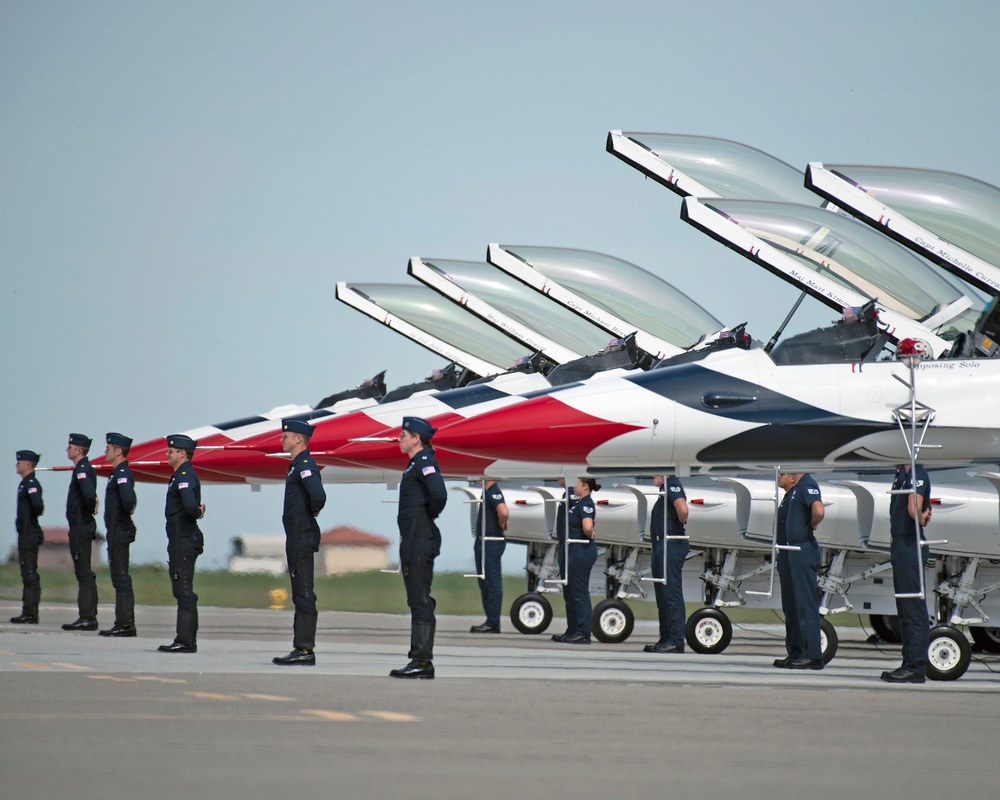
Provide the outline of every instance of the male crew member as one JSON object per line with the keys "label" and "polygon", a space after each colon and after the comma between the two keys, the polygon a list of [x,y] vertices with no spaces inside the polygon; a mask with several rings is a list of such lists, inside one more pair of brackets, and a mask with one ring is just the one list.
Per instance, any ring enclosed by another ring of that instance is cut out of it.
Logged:
{"label": "male crew member", "polygon": [[654,582],[654,592],[657,605],[659,622],[659,638],[656,644],[645,646],[644,651],[656,653],[683,653],[685,638],[685,610],[682,580],[682,570],[689,551],[689,542],[685,539],[674,539],[667,543],[664,537],[664,526],[668,537],[684,537],[689,510],[683,486],[677,477],[656,475],[653,483],[662,491],[653,508],[651,518],[652,566],[652,578],[664,578],[664,558],[666,558],[666,584]]}
{"label": "male crew member", "polygon": [[[501,561],[506,545],[504,534],[508,524],[509,511],[501,490],[494,481],[487,481],[484,487],[483,502],[477,517],[474,551],[477,574],[486,576],[478,580],[486,620],[483,624],[471,627],[470,633],[500,633],[500,618],[503,594],[502,571]],[[483,558],[485,544],[485,565]]]}
{"label": "male crew member", "polygon": [[110,576],[115,590],[115,623],[110,629],[100,631],[99,635],[107,637],[136,637],[134,617],[134,596],[132,582],[129,572],[129,546],[135,539],[136,531],[133,516],[137,503],[134,478],[128,465],[127,458],[133,440],[121,433],[109,432],[106,436],[105,458],[112,467],[105,492],[104,521],[106,526]]}
{"label": "male crew member", "polygon": [[819,564],[819,547],[813,532],[823,519],[825,514],[819,487],[810,475],[802,473],[779,473],[778,484],[786,492],[778,509],[777,532],[777,544],[798,547],[798,550],[780,550],[777,559],[783,612],[785,620],[787,658],[774,660],[774,666],[781,668],[822,670],[823,666],[820,632],[820,619],[817,589],[817,572]]}
{"label": "male crew member", "polygon": [[273,658],[273,663],[280,665],[315,665],[314,649],[318,615],[314,590],[314,553],[319,550],[320,529],[316,518],[325,505],[326,497],[319,470],[308,449],[308,444],[315,428],[302,420],[285,419],[282,423],[282,448],[293,457],[286,476],[282,522],[286,537],[286,555],[295,610],[293,626],[293,650],[286,656]]}
{"label": "male crew member", "polygon": [[16,452],[16,472],[21,478],[17,491],[15,524],[20,568],[23,587],[21,614],[10,619],[13,624],[38,624],[38,611],[41,593],[39,576],[37,570],[38,550],[43,541],[43,534],[37,519],[44,511],[41,487],[35,476],[35,468],[40,458],[39,454],[29,450],[21,450]]}
{"label": "male crew member", "polygon": [[[920,573],[925,557],[923,553],[918,555],[917,544],[918,528],[916,522],[919,514],[920,529],[930,521],[930,480],[925,468],[916,465],[916,495],[912,491],[910,464],[898,468],[892,487],[892,491],[902,491],[908,494],[892,494],[890,502],[890,530],[891,534],[890,559],[893,570],[893,585],[895,594],[920,594]],[[924,683],[929,642],[929,617],[925,599],[918,597],[897,597],[896,604],[902,643],[902,665],[895,670],[881,673],[881,680],[893,683]]]}
{"label": "male crew member", "polygon": [[175,641],[171,644],[159,646],[160,651],[178,653],[197,653],[196,635],[198,629],[197,596],[192,589],[196,558],[203,552],[203,536],[196,522],[204,516],[206,506],[201,503],[201,488],[199,479],[190,462],[198,442],[183,434],[175,434],[167,437],[168,448],[166,452],[168,462],[175,470],[168,485],[165,506],[166,530],[168,541],[168,567],[173,595],[178,603]]}
{"label": "male crew member", "polygon": [[432,660],[433,643],[436,623],[434,612],[436,604],[430,593],[433,576],[434,561],[440,551],[441,535],[434,521],[445,507],[447,491],[430,442],[435,430],[424,418],[404,417],[399,439],[400,450],[410,458],[399,485],[398,525],[400,534],[400,566],[411,614],[411,645],[409,653],[410,662],[406,667],[390,671],[390,676],[398,678],[433,679],[435,675]]}
{"label": "male crew member", "polygon": [[66,451],[68,458],[73,464],[67,500],[66,513],[69,529],[69,544],[78,586],[78,620],[62,625],[63,630],[93,631],[98,629],[97,614],[98,599],[96,577],[92,570],[92,545],[97,533],[95,517],[98,507],[96,474],[87,457],[92,440],[83,434],[71,433]]}

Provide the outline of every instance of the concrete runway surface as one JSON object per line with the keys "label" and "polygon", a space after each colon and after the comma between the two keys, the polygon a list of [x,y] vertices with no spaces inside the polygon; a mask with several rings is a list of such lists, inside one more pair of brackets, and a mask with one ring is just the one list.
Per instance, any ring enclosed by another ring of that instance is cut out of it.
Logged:
{"label": "concrete runway surface", "polygon": [[[75,607],[43,603],[40,626],[0,625],[0,797],[87,800],[183,798],[520,798],[697,797],[780,798],[994,796],[1000,775],[995,754],[1000,725],[1000,657],[977,655],[965,677],[955,682],[893,687],[878,681],[879,672],[899,665],[899,647],[867,645],[861,629],[841,627],[838,657],[822,672],[793,673],[770,666],[784,652],[781,625],[736,627],[731,646],[721,655],[652,655],[640,651],[655,639],[655,624],[641,621],[627,643],[570,647],[549,642],[548,635],[564,629],[558,617],[544,636],[521,636],[504,620],[505,634],[473,636],[467,630],[478,618],[440,617],[435,653],[436,681],[403,681],[387,678],[388,670],[405,664],[410,620],[400,616],[327,612],[320,614],[316,667],[276,667],[269,660],[291,649],[291,611],[202,608],[198,654],[160,654],[155,647],[173,639],[174,608],[137,608],[138,638],[121,640],[59,630],[75,617]],[[110,626],[114,610],[101,606],[101,626]],[[4,621],[20,610],[8,601],[0,610]]]}

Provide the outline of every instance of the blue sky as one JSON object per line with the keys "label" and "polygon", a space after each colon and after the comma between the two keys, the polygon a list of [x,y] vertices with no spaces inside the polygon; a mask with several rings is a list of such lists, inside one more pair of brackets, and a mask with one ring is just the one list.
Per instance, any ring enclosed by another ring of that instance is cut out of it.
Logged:
{"label": "blue sky", "polygon": [[[0,448],[10,456],[9,491],[0,492],[0,548],[14,544],[15,449],[42,451],[44,465],[63,464],[67,433],[121,430],[138,441],[291,403],[311,403],[387,368],[390,386],[421,379],[442,362],[334,300],[337,280],[402,282],[409,256],[483,260],[488,242],[577,247],[623,257],[663,276],[728,324],[748,320],[756,338],[768,338],[798,293],[679,220],[679,198],[603,151],[608,129],[704,134],[742,141],[802,169],[809,160],[918,166],[969,174],[999,186],[995,37],[1000,11],[994,4],[737,2],[683,3],[510,2],[492,5],[451,2],[241,2],[0,2],[0,332],[0,370],[5,386]],[[204,566],[223,567],[232,535],[280,532],[281,488],[207,487]],[[377,487],[331,487],[322,525],[352,524],[396,539],[391,493]],[[165,560],[161,485],[141,485],[134,561]],[[439,567],[465,570],[472,565],[465,513],[456,493],[442,521],[446,544]],[[48,525],[62,524],[67,476],[43,473]],[[799,330],[827,323],[831,313],[809,300],[794,323]],[[513,548],[504,566],[517,572],[522,551]]]}

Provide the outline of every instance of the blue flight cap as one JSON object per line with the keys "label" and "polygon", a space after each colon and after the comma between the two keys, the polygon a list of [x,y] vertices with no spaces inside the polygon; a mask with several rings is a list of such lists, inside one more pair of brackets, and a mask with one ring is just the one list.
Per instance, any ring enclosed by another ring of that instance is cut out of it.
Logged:
{"label": "blue flight cap", "polygon": [[114,432],[110,432],[106,434],[106,444],[113,445],[123,448],[130,448],[133,441],[132,439],[122,434]]}
{"label": "blue flight cap", "polygon": [[69,444],[85,448],[89,448],[92,443],[92,439],[83,434],[77,433],[69,433]]}
{"label": "blue flight cap", "polygon": [[186,435],[182,434],[171,434],[167,438],[168,447],[181,450],[194,450],[197,446],[197,441]]}
{"label": "blue flight cap", "polygon": [[287,432],[300,434],[306,437],[312,437],[315,427],[302,420],[298,419],[283,419],[281,422],[283,432]]}
{"label": "blue flight cap", "polygon": [[428,440],[432,438],[437,429],[433,428],[426,419],[417,417],[407,416],[403,418],[402,429],[427,438]]}
{"label": "blue flight cap", "polygon": [[20,450],[16,452],[16,460],[21,461],[25,461],[37,464],[40,459],[40,455],[30,450]]}

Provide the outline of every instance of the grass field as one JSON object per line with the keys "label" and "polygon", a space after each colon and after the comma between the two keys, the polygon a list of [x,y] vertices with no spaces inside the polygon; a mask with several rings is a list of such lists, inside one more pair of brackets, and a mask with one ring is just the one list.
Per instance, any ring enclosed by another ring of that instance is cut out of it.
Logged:
{"label": "grass field", "polygon": [[[367,572],[334,577],[319,577],[315,583],[318,609],[325,610],[402,614],[408,613],[402,581],[399,575]],[[195,589],[201,605],[243,608],[269,608],[272,604],[271,591],[275,589],[289,591],[288,577],[232,573],[221,571],[198,571],[195,576]],[[483,616],[477,582],[456,572],[445,572],[435,575],[432,594],[437,602],[437,614]],[[166,568],[158,565],[140,565],[131,569],[136,602],[141,605],[175,605]],[[40,572],[42,587],[42,602],[76,602],[77,585],[72,572],[44,570]],[[0,565],[0,600],[20,602],[21,584],[17,564]],[[782,618],[779,611],[733,608],[725,611],[734,623],[779,623]],[[508,615],[511,602],[526,590],[523,577],[506,576],[504,580],[504,618]],[[114,603],[114,593],[107,566],[96,570],[100,603]],[[637,620],[656,620],[655,602],[629,601]],[[859,625],[859,616],[840,613],[834,621],[837,626]],[[549,598],[556,616],[563,616],[564,608],[560,595],[550,593]],[[688,603],[688,613],[698,608],[698,604]],[[291,608],[291,599],[288,595],[282,605]]]}

